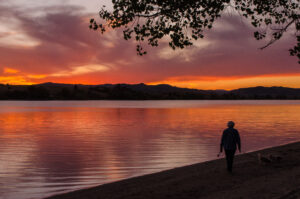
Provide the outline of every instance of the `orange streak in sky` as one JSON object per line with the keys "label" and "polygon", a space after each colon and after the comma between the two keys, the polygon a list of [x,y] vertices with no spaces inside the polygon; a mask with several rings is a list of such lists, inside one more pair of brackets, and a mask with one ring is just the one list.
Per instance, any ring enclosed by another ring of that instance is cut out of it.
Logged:
{"label": "orange streak in sky", "polygon": [[[300,74],[276,74],[272,75],[252,76],[233,76],[229,77],[205,76],[184,76],[170,77],[164,80],[157,81],[153,82],[143,82],[150,85],[163,84],[168,84],[179,87],[201,89],[207,90],[212,89],[221,89],[230,90],[240,88],[260,86],[280,86],[296,88],[300,88]],[[110,78],[106,77],[110,81],[106,81],[99,74],[99,77],[95,76],[91,76],[91,74],[74,75],[63,77],[54,77],[50,75],[44,74],[26,74],[19,72],[15,74],[9,74],[9,76],[0,76],[0,83],[5,84],[24,85],[28,85],[40,83],[49,82],[75,84],[83,84],[92,85],[110,83],[127,83],[131,84],[140,83],[142,82],[120,82],[123,80],[118,80],[119,78],[114,76]]]}
{"label": "orange streak in sky", "polygon": [[260,86],[281,86],[295,88],[300,88],[300,74],[278,74],[274,75],[269,75],[249,77],[209,77],[201,77],[203,76],[198,77],[194,76],[178,77],[172,77],[162,81],[152,82],[147,83],[151,85],[162,84],[169,84],[175,86],[187,88],[204,89],[221,89],[230,90],[240,88]]}

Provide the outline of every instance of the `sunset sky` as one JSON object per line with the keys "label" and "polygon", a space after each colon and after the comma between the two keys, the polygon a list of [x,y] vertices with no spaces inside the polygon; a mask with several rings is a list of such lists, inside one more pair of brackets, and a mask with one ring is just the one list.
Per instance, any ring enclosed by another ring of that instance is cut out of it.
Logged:
{"label": "sunset sky", "polygon": [[49,1],[43,0],[0,0],[0,83],[21,84],[31,84],[47,82],[82,84],[127,83],[139,83],[156,84],[165,83],[181,87],[205,89],[233,89],[242,87],[263,86],[283,86],[300,88],[300,66],[296,57],[290,57],[288,50],[295,44],[295,37],[292,32],[288,32],[281,40],[270,47],[262,51],[258,49],[268,41],[256,41],[253,36],[253,30],[247,21],[243,21],[240,17],[232,13],[224,14],[223,18],[217,21],[213,29],[205,33],[205,38],[195,43],[195,45],[186,49],[174,51],[168,47],[166,41],[162,41],[159,47],[155,48],[147,47],[148,55],[141,57],[136,55],[135,41],[124,41],[121,31],[110,31],[103,35],[88,28],[90,17],[98,19],[98,11],[102,5],[111,5],[110,0],[53,0]]}

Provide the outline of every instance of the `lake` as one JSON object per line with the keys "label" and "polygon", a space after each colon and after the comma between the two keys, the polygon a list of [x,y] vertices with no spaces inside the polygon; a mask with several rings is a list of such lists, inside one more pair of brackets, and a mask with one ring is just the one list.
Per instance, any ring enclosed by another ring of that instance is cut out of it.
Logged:
{"label": "lake", "polygon": [[300,101],[266,101],[253,101],[249,100],[239,101],[207,101],[203,100],[175,101],[39,101],[0,101],[0,199],[35,199],[127,178],[209,160],[215,159],[219,149],[220,137],[229,120],[234,120],[241,136],[243,152],[251,151],[263,148],[300,140]]}

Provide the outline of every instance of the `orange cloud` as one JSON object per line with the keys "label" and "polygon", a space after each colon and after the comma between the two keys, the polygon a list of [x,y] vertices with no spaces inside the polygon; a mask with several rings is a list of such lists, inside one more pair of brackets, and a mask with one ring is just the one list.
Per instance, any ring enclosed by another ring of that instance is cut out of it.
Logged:
{"label": "orange cloud", "polygon": [[15,69],[9,68],[4,68],[3,72],[5,73],[3,74],[15,74],[19,72],[20,71]]}
{"label": "orange cloud", "polygon": [[35,83],[33,82],[29,82],[25,77],[21,76],[8,76],[6,77],[0,76],[0,83],[2,84],[6,84],[21,85],[31,85]]}

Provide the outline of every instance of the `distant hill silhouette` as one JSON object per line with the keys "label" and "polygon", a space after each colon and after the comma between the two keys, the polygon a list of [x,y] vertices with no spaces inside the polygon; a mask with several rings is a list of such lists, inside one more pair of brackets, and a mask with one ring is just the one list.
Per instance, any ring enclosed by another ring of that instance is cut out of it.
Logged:
{"label": "distant hill silhouette", "polygon": [[28,85],[8,85],[0,84],[0,100],[156,100],[179,99],[190,99],[188,100],[197,99],[300,99],[300,89],[281,87],[259,87],[243,88],[229,91],[221,90],[204,90],[180,88],[165,84],[156,85],[136,84],[105,84],[101,85],[61,84],[48,82],[48,83],[39,84],[27,86]]}

